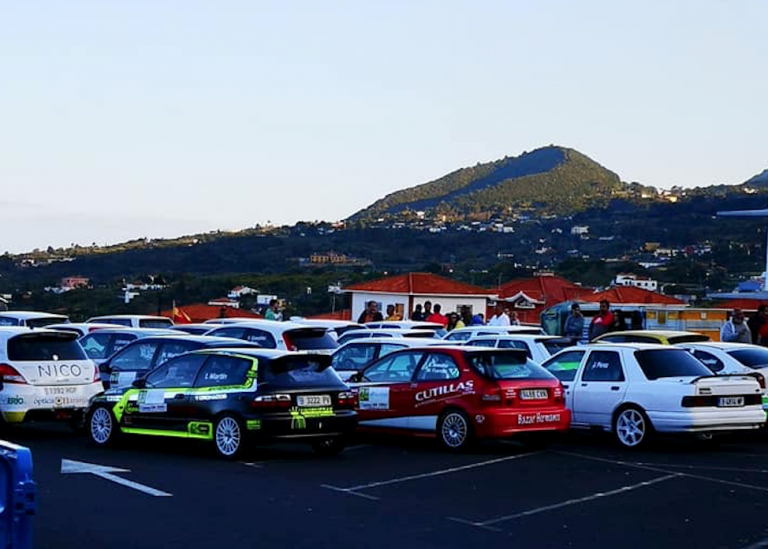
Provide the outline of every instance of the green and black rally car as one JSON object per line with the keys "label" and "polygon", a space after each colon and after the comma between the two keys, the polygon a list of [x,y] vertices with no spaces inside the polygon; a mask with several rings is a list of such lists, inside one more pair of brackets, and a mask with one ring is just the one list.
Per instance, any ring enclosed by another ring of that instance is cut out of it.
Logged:
{"label": "green and black rally car", "polygon": [[267,442],[277,440],[306,441],[320,454],[335,454],[341,451],[357,425],[356,398],[330,365],[331,357],[326,355],[261,349],[208,349],[177,356],[163,363],[127,387],[111,389],[93,398],[86,415],[86,426],[89,440],[98,446],[108,446],[123,435],[130,434],[211,440],[222,457],[235,458],[247,442]]}

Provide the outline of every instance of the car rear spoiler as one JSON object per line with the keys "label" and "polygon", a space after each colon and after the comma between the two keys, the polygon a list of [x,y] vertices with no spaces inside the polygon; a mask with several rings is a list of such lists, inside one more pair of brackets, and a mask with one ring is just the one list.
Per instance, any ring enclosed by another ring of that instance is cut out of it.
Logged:
{"label": "car rear spoiler", "polygon": [[690,381],[690,384],[693,384],[703,379],[719,378],[740,377],[751,377],[759,381],[762,375],[756,372],[755,373],[749,372],[748,373],[732,374],[724,374],[720,375],[714,374],[705,376],[701,376],[697,377]]}

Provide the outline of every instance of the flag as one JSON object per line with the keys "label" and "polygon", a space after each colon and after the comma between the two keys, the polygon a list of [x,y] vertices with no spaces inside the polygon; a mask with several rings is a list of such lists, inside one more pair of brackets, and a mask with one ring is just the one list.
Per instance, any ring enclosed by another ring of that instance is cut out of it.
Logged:
{"label": "flag", "polygon": [[174,300],[172,311],[172,319],[175,324],[182,324],[191,323],[192,321],[188,314],[181,309],[177,307]]}

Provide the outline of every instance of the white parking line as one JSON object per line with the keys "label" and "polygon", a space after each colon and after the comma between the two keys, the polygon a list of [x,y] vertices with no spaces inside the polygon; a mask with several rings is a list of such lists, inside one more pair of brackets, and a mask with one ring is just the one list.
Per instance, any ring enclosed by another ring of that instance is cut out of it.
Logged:
{"label": "white parking line", "polygon": [[637,465],[660,467],[692,469],[709,470],[719,471],[736,472],[753,473],[768,474],[768,469],[740,468],[715,466],[693,465],[666,463],[634,462]]}
{"label": "white parking line", "polygon": [[499,517],[479,522],[453,517],[448,517],[449,520],[493,531],[501,531],[500,529],[492,527],[492,525],[562,508],[587,502],[603,498],[623,494],[641,488],[649,486],[675,478],[685,476],[680,473],[676,473],[612,490],[604,492],[598,492],[584,497],[571,499],[509,515]]}
{"label": "white parking line", "polygon": [[328,489],[374,500],[378,500],[379,498],[360,493],[361,490],[423,479],[486,466],[531,456],[541,452],[528,453],[489,460],[480,462],[424,473],[358,485],[345,488],[326,484],[320,485]]}
{"label": "white parking line", "polygon": [[[559,454],[572,456],[584,459],[642,469],[652,471],[666,473],[678,473],[675,471],[658,467],[638,464],[640,463],[615,460],[582,454],[564,451],[558,451]],[[768,487],[753,485],[698,475],[687,473],[679,473],[682,476],[689,478],[743,488],[760,491],[768,492]]]}

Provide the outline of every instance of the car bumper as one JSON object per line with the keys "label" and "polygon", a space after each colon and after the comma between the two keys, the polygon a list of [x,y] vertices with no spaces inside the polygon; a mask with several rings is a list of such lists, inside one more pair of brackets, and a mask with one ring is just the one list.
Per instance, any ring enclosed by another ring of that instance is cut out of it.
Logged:
{"label": "car bumper", "polygon": [[564,408],[551,408],[532,411],[526,411],[496,410],[474,415],[473,419],[475,426],[475,431],[478,438],[503,438],[522,433],[542,431],[565,431],[570,428],[571,412]]}
{"label": "car bumper", "polygon": [[711,431],[730,431],[756,429],[762,427],[766,421],[766,414],[761,407],[754,406],[748,409],[736,410],[732,409],[727,411],[722,409],[681,411],[648,412],[648,416],[656,432],[688,432],[693,433]]}
{"label": "car bumper", "polygon": [[296,440],[322,438],[332,436],[344,436],[351,435],[357,427],[357,413],[353,411],[336,412],[331,414],[321,415],[315,415],[305,410],[304,413],[282,414],[278,417],[253,416],[244,419],[248,439],[273,439]]}
{"label": "car bumper", "polygon": [[82,413],[87,407],[91,398],[104,391],[101,382],[84,385],[39,386],[28,385],[5,384],[0,393],[0,408],[4,423],[21,423],[26,421],[63,419]]}

